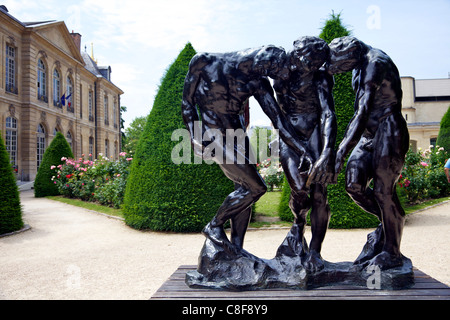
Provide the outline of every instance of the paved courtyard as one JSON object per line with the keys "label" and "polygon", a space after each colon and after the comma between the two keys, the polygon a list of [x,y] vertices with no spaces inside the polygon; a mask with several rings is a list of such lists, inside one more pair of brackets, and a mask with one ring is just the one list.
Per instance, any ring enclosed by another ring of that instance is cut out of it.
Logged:
{"label": "paved courtyard", "polygon": [[[32,190],[21,192],[25,223],[31,226],[31,230],[10,236],[0,238],[0,299],[22,300],[31,299],[149,299],[166,280],[180,265],[195,265],[205,238],[200,234],[184,234],[137,231],[125,225],[123,221],[106,217],[88,210],[46,199],[35,199]],[[402,253],[411,259],[417,268],[444,283],[450,286],[450,202],[432,208],[409,216],[403,234]],[[357,229],[355,230],[329,230],[325,239],[322,255],[325,259],[333,262],[354,260],[358,255],[370,230]],[[271,259],[287,233],[288,229],[274,229],[252,231],[247,232],[245,249],[262,258]],[[310,229],[306,233],[306,237],[310,240]]]}

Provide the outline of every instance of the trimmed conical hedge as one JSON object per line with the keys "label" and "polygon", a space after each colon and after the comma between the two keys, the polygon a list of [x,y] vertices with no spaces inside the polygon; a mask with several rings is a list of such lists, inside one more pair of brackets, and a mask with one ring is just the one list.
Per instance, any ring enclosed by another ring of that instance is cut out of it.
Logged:
{"label": "trimmed conical hedge", "polygon": [[60,159],[63,157],[70,158],[74,157],[70,146],[61,132],[58,132],[49,146],[46,150],[36,176],[34,184],[34,189],[35,197],[41,197],[59,195],[57,187],[51,179],[55,172],[55,171],[50,169],[51,165],[57,166],[65,162]]}
{"label": "trimmed conical hedge", "polygon": [[[346,162],[338,178],[337,185],[328,185],[328,200],[331,211],[330,228],[359,228],[376,227],[379,223],[378,219],[372,215],[365,212],[349,197],[345,189],[345,174]],[[343,138],[347,127],[354,114],[354,109],[355,93],[352,87],[352,72],[337,74],[334,77],[335,83],[333,89],[333,94],[338,127],[337,134],[336,149]],[[330,18],[326,22],[319,37],[329,43],[335,38],[351,35],[351,32],[343,25],[339,14],[332,13]],[[279,209],[280,219],[292,221],[294,215],[290,214],[289,204],[288,206],[290,190],[288,183],[284,183],[283,194],[280,202]]]}
{"label": "trimmed conical hedge", "polygon": [[0,235],[20,230],[23,226],[22,216],[22,212],[19,193],[12,167],[10,163],[9,156],[0,133]]}
{"label": "trimmed conical hedge", "polygon": [[447,111],[441,120],[440,126],[440,130],[438,136],[436,144],[440,147],[443,147],[450,155],[450,105]]}
{"label": "trimmed conical hedge", "polygon": [[144,130],[139,140],[131,167],[125,195],[123,210],[127,225],[137,229],[149,229],[157,231],[194,232],[201,230],[212,218],[228,194],[233,191],[234,185],[223,173],[218,165],[196,164],[174,164],[171,157],[173,148],[181,142],[171,140],[173,132],[177,129],[185,129],[181,111],[181,106],[184,82],[190,61],[196,52],[189,42],[167,71],[162,81]]}

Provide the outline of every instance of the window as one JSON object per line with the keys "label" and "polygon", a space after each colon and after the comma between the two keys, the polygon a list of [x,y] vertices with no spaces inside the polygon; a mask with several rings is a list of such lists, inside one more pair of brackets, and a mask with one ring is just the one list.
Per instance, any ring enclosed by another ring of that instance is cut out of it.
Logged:
{"label": "window", "polygon": [[82,86],[81,83],[79,88],[80,90],[80,118],[84,117],[83,116],[83,104],[82,106],[83,96]]}
{"label": "window", "polygon": [[55,69],[53,73],[53,102],[54,106],[62,108],[60,101],[61,94],[60,93],[60,76],[58,70]]}
{"label": "window", "polygon": [[73,144],[72,146],[73,142],[72,135],[70,131],[68,131],[66,135],[67,142],[68,142],[71,148],[72,150],[73,148]]}
{"label": "window", "polygon": [[16,86],[16,48],[13,47],[7,44],[6,47],[6,73],[5,90],[8,92],[18,94],[18,90]]}
{"label": "window", "polygon": [[94,141],[93,137],[89,137],[89,156],[90,160],[93,160],[94,148]]}
{"label": "window", "polygon": [[91,91],[89,91],[88,104],[89,120],[93,122],[94,121],[93,110],[93,92]]}
{"label": "window", "polygon": [[109,141],[107,140],[105,140],[105,157],[107,157],[108,159],[109,155]]}
{"label": "window", "polygon": [[42,161],[45,149],[46,141],[45,130],[42,124],[39,124],[37,130],[37,167],[38,169]]}
{"label": "window", "polygon": [[435,138],[430,138],[430,145],[434,147],[436,147],[437,139],[437,137],[433,137]]}
{"label": "window", "polygon": [[38,96],[38,100],[46,102],[48,102],[47,94],[46,89],[46,69],[44,64],[42,60],[40,58],[38,61],[38,79],[37,86]]}
{"label": "window", "polygon": [[113,107],[113,122],[114,128],[118,128],[117,119],[117,104],[114,100]]}
{"label": "window", "polygon": [[70,112],[74,113],[73,98],[73,86],[72,81],[70,77],[67,77],[66,83],[66,91],[65,95],[66,99],[66,103],[68,112]]}
{"label": "window", "polygon": [[108,102],[108,98],[105,94],[104,99],[104,121],[105,125],[109,125],[109,109]]}
{"label": "window", "polygon": [[11,117],[7,117],[6,120],[6,141],[5,139],[6,147],[7,152],[8,150],[11,165],[16,169],[17,167],[17,149],[18,151],[17,144],[17,121],[15,118]]}
{"label": "window", "polygon": [[53,132],[53,135],[56,136],[56,135],[60,130],[57,128],[55,128]]}

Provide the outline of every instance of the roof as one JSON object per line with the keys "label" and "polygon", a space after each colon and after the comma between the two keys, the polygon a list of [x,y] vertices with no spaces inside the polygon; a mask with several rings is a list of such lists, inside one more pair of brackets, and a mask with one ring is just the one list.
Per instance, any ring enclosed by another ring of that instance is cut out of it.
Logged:
{"label": "roof", "polygon": [[450,96],[450,79],[427,79],[421,80],[415,79],[415,87],[416,97],[435,97]]}

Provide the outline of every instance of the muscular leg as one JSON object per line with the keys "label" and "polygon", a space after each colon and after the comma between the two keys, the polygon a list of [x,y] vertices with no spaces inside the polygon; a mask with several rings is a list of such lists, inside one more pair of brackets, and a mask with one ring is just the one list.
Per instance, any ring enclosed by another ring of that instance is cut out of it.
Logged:
{"label": "muscular leg", "polygon": [[319,184],[313,184],[311,187],[312,208],[310,218],[311,216],[311,225],[312,237],[310,245],[310,251],[305,264],[308,270],[315,271],[319,271],[325,266],[320,254],[323,241],[328,227],[330,216],[330,208],[328,204],[326,186]]}
{"label": "muscular leg", "polygon": [[375,196],[380,207],[385,238],[382,252],[371,260],[369,264],[379,266],[382,270],[392,268],[402,264],[402,256],[400,250],[400,245],[405,218],[405,213],[401,205],[397,195],[395,185],[401,172],[404,162],[408,144],[409,136],[403,118],[398,115],[392,115],[386,119],[380,126],[374,140],[374,144],[375,148],[374,152],[373,165],[375,169],[374,182],[374,188]]}
{"label": "muscular leg", "polygon": [[303,240],[304,228],[306,224],[306,217],[308,212],[311,207],[311,202],[309,198],[308,191],[305,186],[307,177],[299,173],[298,167],[300,163],[300,157],[281,140],[280,141],[280,158],[283,169],[291,189],[291,193],[290,197],[289,206],[294,216],[294,224],[296,225],[294,229],[298,231],[298,239],[301,243]]}
{"label": "muscular leg", "polygon": [[204,228],[203,233],[212,241],[219,245],[229,246],[230,243],[223,229],[225,222],[232,218],[233,228],[233,242],[240,249],[243,243],[243,238],[249,222],[249,215],[251,211],[251,205],[255,202],[266,192],[267,188],[263,180],[258,173],[255,166],[251,164],[219,164],[226,176],[238,185],[234,192],[229,194],[219,209],[216,215],[208,225]]}
{"label": "muscular leg", "polygon": [[[355,202],[355,203],[365,211],[376,216],[381,222],[381,212],[373,190],[368,185],[373,176],[372,162],[373,154],[373,148],[368,147],[370,140],[363,137],[353,151],[348,161],[346,169],[346,190],[349,195]],[[384,235],[381,223],[376,230],[367,236],[367,241],[362,251],[354,263],[359,264],[371,259],[381,252],[384,241]]]}

